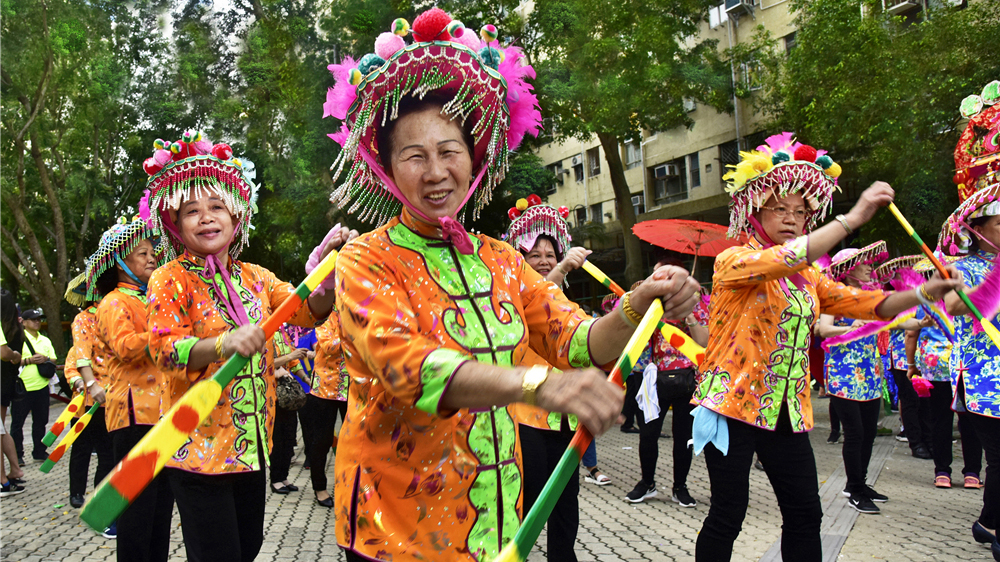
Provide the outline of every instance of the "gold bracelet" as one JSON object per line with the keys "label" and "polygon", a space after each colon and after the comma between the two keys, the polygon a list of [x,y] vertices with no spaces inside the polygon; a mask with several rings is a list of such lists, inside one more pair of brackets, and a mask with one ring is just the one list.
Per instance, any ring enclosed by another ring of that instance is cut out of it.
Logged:
{"label": "gold bracelet", "polygon": [[215,343],[215,350],[217,355],[220,359],[224,358],[224,353],[223,349],[224,343],[229,333],[228,330],[217,336]]}
{"label": "gold bracelet", "polygon": [[622,299],[622,309],[630,323],[636,326],[642,321],[643,315],[639,314],[631,305],[630,300],[631,291],[625,293]]}
{"label": "gold bracelet", "polygon": [[925,284],[921,284],[918,288],[919,293],[930,303],[934,303],[935,299],[927,292],[925,288]]}
{"label": "gold bracelet", "polygon": [[846,231],[847,235],[851,235],[853,233],[853,229],[849,225],[845,216],[841,214],[836,216],[835,219],[843,226]]}

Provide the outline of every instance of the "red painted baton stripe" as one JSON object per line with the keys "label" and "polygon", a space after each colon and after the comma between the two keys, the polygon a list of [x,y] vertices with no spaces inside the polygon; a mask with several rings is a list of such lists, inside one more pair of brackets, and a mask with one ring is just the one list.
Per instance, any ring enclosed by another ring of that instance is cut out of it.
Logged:
{"label": "red painted baton stripe", "polygon": [[131,504],[134,500],[154,478],[154,473],[159,453],[154,450],[131,457],[127,456],[113,472],[108,483]]}

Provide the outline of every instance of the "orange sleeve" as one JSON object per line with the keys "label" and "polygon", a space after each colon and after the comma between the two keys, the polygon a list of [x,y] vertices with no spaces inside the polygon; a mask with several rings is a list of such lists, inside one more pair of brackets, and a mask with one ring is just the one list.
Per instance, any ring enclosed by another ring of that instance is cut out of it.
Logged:
{"label": "orange sleeve", "polygon": [[[98,307],[97,314],[97,323],[100,334],[111,350],[122,362],[129,363],[146,356],[149,340],[149,334],[146,327],[145,310],[133,304],[134,299],[112,298],[104,298]],[[114,292],[108,296],[115,296]]]}

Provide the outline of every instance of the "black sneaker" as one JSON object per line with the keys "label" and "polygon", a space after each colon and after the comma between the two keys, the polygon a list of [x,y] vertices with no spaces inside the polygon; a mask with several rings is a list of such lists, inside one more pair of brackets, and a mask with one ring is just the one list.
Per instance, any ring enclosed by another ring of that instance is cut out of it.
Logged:
{"label": "black sneaker", "polygon": [[908,442],[908,439],[906,435],[905,430],[900,432],[896,435],[895,439],[900,442]]}
{"label": "black sneaker", "polygon": [[866,497],[874,502],[881,502],[883,503],[888,501],[888,497],[885,495],[879,493],[870,486],[865,485],[864,494]]}
{"label": "black sneaker", "polygon": [[20,494],[25,491],[24,487],[14,483],[9,482],[1,487],[0,488],[0,497],[7,497]]}
{"label": "black sneaker", "polygon": [[829,444],[837,444],[840,438],[840,432],[838,431],[836,432],[831,432],[830,436],[828,437],[827,442]]}
{"label": "black sneaker", "polygon": [[692,498],[685,485],[678,487],[674,487],[671,499],[682,507],[693,507],[697,505],[697,501]]}
{"label": "black sneaker", "polygon": [[864,514],[876,514],[880,513],[879,508],[868,498],[860,494],[852,494],[848,500],[850,505],[857,511]]}
{"label": "black sneaker", "polygon": [[625,496],[626,501],[633,503],[642,503],[645,499],[657,496],[657,490],[655,484],[647,484],[640,480],[632,491]]}

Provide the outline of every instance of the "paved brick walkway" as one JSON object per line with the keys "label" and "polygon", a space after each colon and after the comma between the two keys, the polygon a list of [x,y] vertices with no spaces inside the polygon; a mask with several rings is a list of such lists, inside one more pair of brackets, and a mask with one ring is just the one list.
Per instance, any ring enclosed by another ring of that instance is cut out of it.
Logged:
{"label": "paved brick walkway", "polygon": [[[621,433],[616,428],[598,440],[599,465],[614,481],[604,487],[581,483],[581,522],[577,550],[580,561],[693,560],[695,539],[708,509],[709,485],[703,457],[696,457],[688,481],[689,491],[699,503],[695,508],[682,508],[670,501],[671,476],[670,440],[663,439],[657,475],[660,495],[636,506],[622,500],[639,479],[638,435]],[[875,446],[888,450],[874,486],[891,498],[878,516],[860,515],[847,535],[838,559],[842,561],[992,560],[989,549],[972,541],[969,529],[981,507],[981,491],[958,488],[942,490],[932,487],[933,461],[910,458],[908,446],[880,436]],[[1,500],[0,557],[3,561],[46,561],[77,562],[115,559],[115,542],[94,534],[79,522],[76,511],[68,505],[67,457],[48,476],[38,472],[38,462],[27,465],[28,492]],[[307,471],[302,470],[300,446],[289,478],[303,490],[286,496],[269,494],[265,522],[267,535],[259,560],[344,560],[335,544],[333,511],[317,505],[312,499]],[[742,534],[736,544],[733,560],[759,560],[774,546],[780,537],[780,516],[764,472],[752,470],[750,506]],[[828,479],[842,477],[841,447],[825,444],[829,429],[825,401],[817,401],[817,429],[812,435],[821,487]],[[185,560],[179,519],[175,511],[170,560]],[[846,500],[833,498],[828,501],[827,516],[833,518]],[[544,532],[530,560],[544,560]],[[960,445],[955,445],[955,472],[961,469]],[[884,424],[895,429],[899,420],[893,415]],[[54,404],[50,419],[54,420],[62,406]]]}

